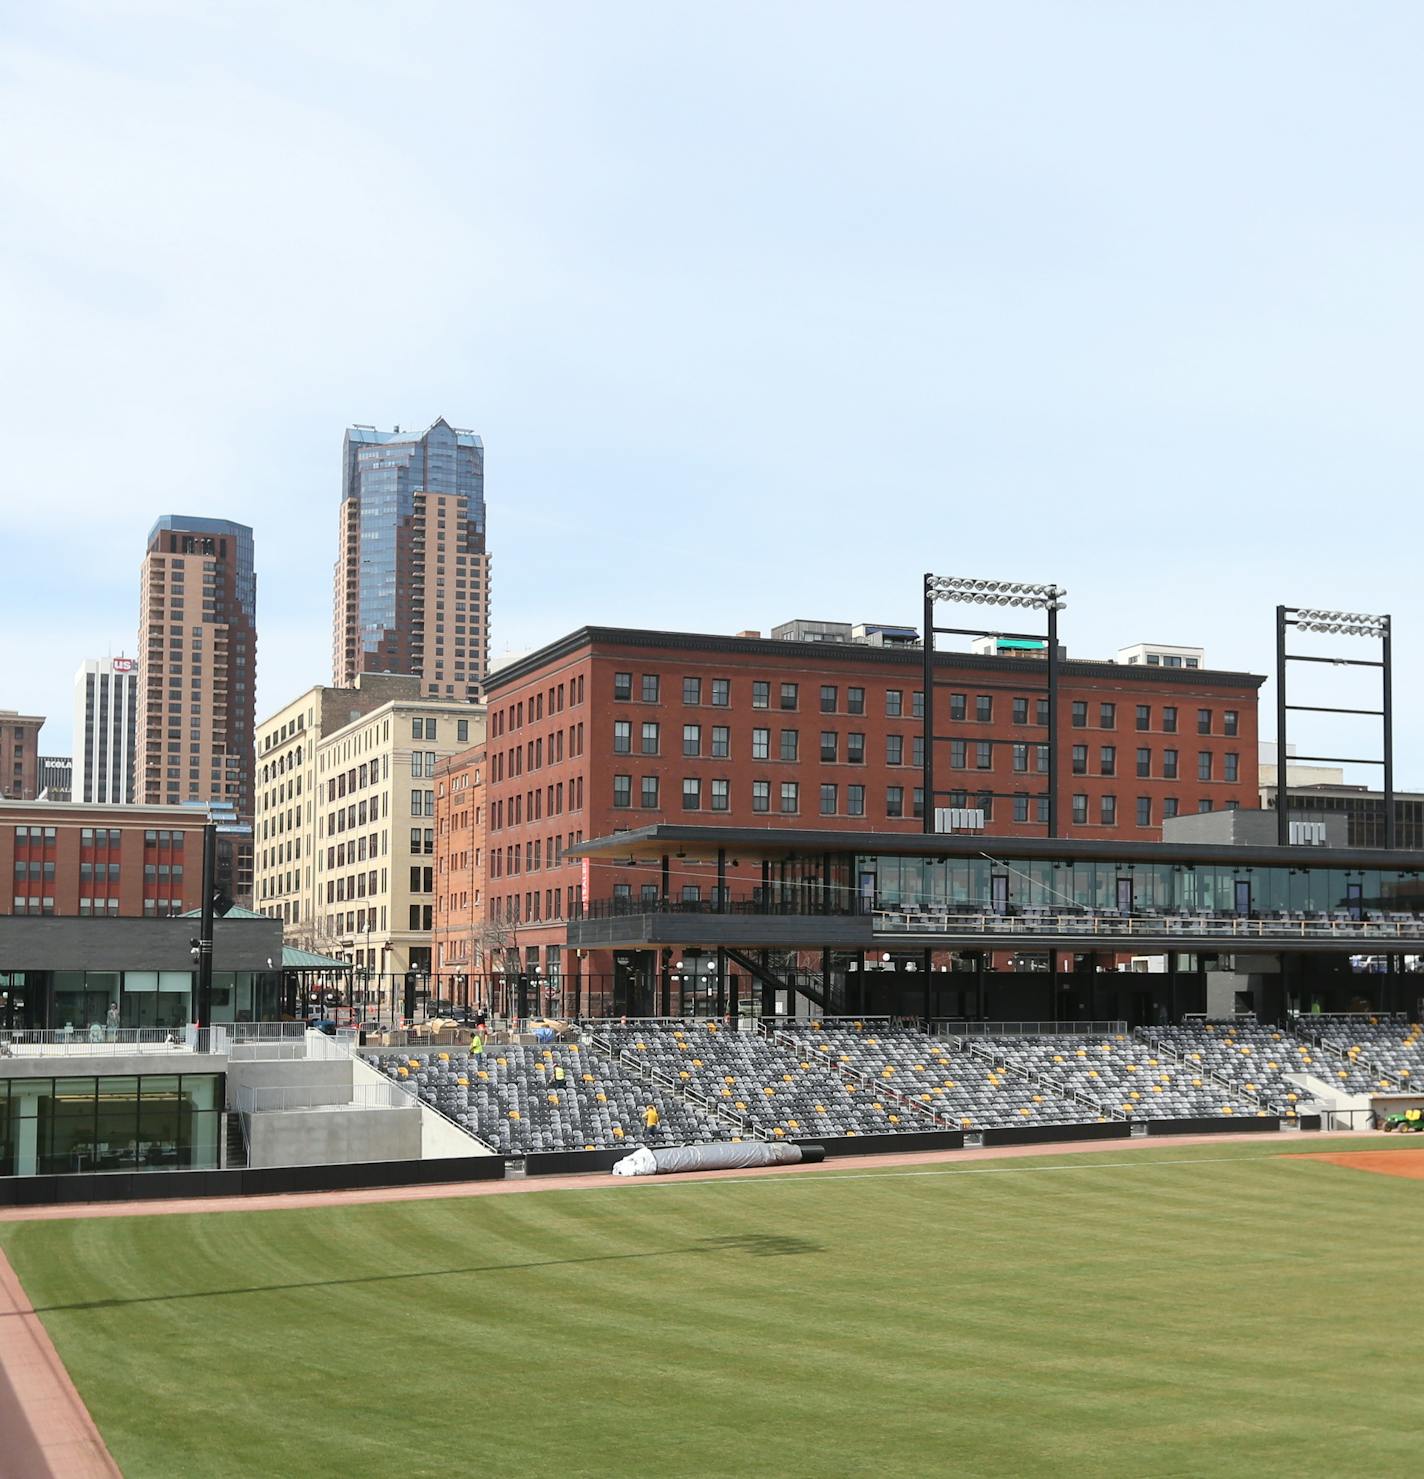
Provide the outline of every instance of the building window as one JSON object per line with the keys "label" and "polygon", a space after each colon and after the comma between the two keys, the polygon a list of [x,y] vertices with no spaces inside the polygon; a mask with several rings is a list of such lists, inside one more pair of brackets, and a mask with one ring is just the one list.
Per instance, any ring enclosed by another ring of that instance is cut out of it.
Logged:
{"label": "building window", "polygon": [[1165,733],[1177,733],[1177,721],[1178,709],[1173,706],[1165,706],[1162,713],[1162,728]]}
{"label": "building window", "polygon": [[1139,796],[1136,801],[1136,821],[1138,826],[1143,827],[1151,826],[1152,822],[1151,812],[1152,808],[1151,798]]}
{"label": "building window", "polygon": [[887,735],[886,744],[886,765],[900,766],[903,762],[903,735]]}
{"label": "building window", "polygon": [[1163,805],[1163,819],[1176,817],[1179,813],[1179,802],[1178,798],[1172,797],[1164,798]]}
{"label": "building window", "polygon": [[752,732],[752,759],[765,760],[769,759],[770,730],[766,728],[755,728]]}
{"label": "building window", "polygon": [[630,701],[632,694],[632,674],[628,672],[618,672],[613,675],[613,696],[616,701]]}
{"label": "building window", "polygon": [[950,768],[961,770],[967,767],[967,742],[961,739],[950,739]]}
{"label": "building window", "polygon": [[925,807],[924,790],[920,787],[914,787],[912,793],[912,816],[917,819],[922,819],[925,814]]}
{"label": "building window", "polygon": [[896,786],[889,786],[886,792],[886,817],[891,818],[899,818],[903,816],[903,803],[904,791],[902,787]]}
{"label": "building window", "polygon": [[682,785],[682,810],[687,811],[693,811],[701,809],[701,784],[699,778],[684,778]]}
{"label": "building window", "polygon": [[890,717],[901,717],[903,712],[903,690],[887,690],[885,696],[885,716]]}
{"label": "building window", "polygon": [[1232,783],[1239,781],[1239,754],[1229,752],[1224,755],[1224,780]]}
{"label": "building window", "polygon": [[847,814],[851,816],[863,816],[865,811],[865,787],[861,785],[847,785]]}
{"label": "building window", "polygon": [[1107,745],[1100,747],[1100,775],[1107,776],[1115,776],[1116,752],[1115,746]]}
{"label": "building window", "polygon": [[1179,757],[1179,752],[1175,749],[1167,749],[1163,751],[1162,772],[1164,779],[1178,779]]}
{"label": "building window", "polygon": [[991,723],[993,716],[993,700],[991,695],[976,695],[976,721],[982,723]]}
{"label": "building window", "polygon": [[1013,821],[1018,822],[1027,822],[1029,818],[1029,797],[1024,793],[1015,793],[1013,800]]}
{"label": "building window", "polygon": [[1199,799],[1197,810],[1199,814],[1208,814],[1212,812],[1214,804],[1211,799]]}
{"label": "building window", "polygon": [[823,763],[835,763],[838,759],[838,733],[831,731],[822,731],[820,738],[820,758]]}
{"label": "building window", "polygon": [[631,721],[615,721],[614,728],[613,751],[617,754],[626,754],[631,753]]}
{"label": "building window", "polygon": [[793,682],[782,682],[779,689],[779,708],[784,711],[795,711],[798,706],[798,685]]}
{"label": "building window", "polygon": [[1071,721],[1072,727],[1079,728],[1087,727],[1087,703],[1083,701],[1073,701],[1071,712]]}
{"label": "building window", "polygon": [[713,779],[710,784],[710,798],[711,810],[724,812],[729,810],[729,782],[725,779]]}
{"label": "building window", "polygon": [[770,791],[770,782],[763,780],[759,780],[752,783],[752,812],[769,813]]}
{"label": "building window", "polygon": [[1151,753],[1150,748],[1143,747],[1136,750],[1136,775],[1141,778],[1150,777],[1151,771]]}
{"label": "building window", "polygon": [[835,713],[837,709],[837,688],[832,685],[823,685],[820,689],[820,711],[824,713]]}
{"label": "building window", "polygon": [[752,707],[756,709],[769,709],[769,698],[770,686],[769,682],[757,680],[753,682]]}
{"label": "building window", "polygon": [[976,769],[992,769],[992,741],[976,741]]}
{"label": "building window", "polygon": [[641,753],[645,755],[657,755],[659,751],[659,724],[655,722],[644,722],[641,727]]}
{"label": "building window", "polygon": [[782,814],[796,814],[799,810],[799,785],[795,782],[782,782],[780,786],[780,810]]}
{"label": "building window", "polygon": [[1073,774],[1082,775],[1087,773],[1088,759],[1088,746],[1079,744],[1074,744],[1071,750],[1071,769]]}
{"label": "building window", "polygon": [[1135,726],[1138,731],[1146,731],[1150,729],[1151,717],[1151,710],[1149,705],[1138,704],[1135,710]]}
{"label": "building window", "polygon": [[1075,825],[1086,825],[1088,818],[1088,798],[1086,794],[1074,794],[1072,798],[1072,820]]}
{"label": "building window", "polygon": [[613,807],[618,808],[628,808],[631,804],[631,775],[614,775],[613,780]]}
{"label": "building window", "polygon": [[1203,708],[1198,710],[1197,717],[1197,729],[1199,734],[1209,735],[1211,731],[1212,710]]}
{"label": "building window", "polygon": [[779,756],[782,761],[797,761],[799,751],[799,731],[792,729],[781,729],[779,737]]}
{"label": "building window", "polygon": [[1224,710],[1223,715],[1223,733],[1230,738],[1238,735],[1239,725],[1239,712],[1232,710]]}
{"label": "building window", "polygon": [[1023,725],[1028,723],[1028,699],[1023,697],[1015,697],[1012,701],[1012,722],[1017,725]]}
{"label": "building window", "polygon": [[950,721],[961,722],[967,719],[967,696],[962,693],[950,693]]}
{"label": "building window", "polygon": [[1116,714],[1116,705],[1112,703],[1100,703],[1099,728],[1110,730],[1115,728]]}
{"label": "building window", "polygon": [[912,737],[912,764],[917,767],[923,767],[924,761],[924,737],[921,733]]}
{"label": "building window", "polygon": [[457,742],[467,742],[469,737],[469,720],[456,720]]}
{"label": "building window", "polygon": [[1028,756],[1029,748],[1027,744],[1015,742],[1011,749],[1013,770],[1018,773],[1026,773],[1028,769]]}
{"label": "building window", "polygon": [[1116,797],[1112,795],[1105,795],[1100,798],[1100,823],[1105,826],[1116,826]]}
{"label": "building window", "polygon": [[655,703],[659,702],[660,686],[660,679],[658,674],[643,674],[641,680],[641,698],[644,703]]}
{"label": "building window", "polygon": [[860,715],[865,713],[865,691],[863,687],[847,687],[847,712],[852,715]]}
{"label": "building window", "polygon": [[829,816],[837,813],[837,785],[829,783],[821,783],[819,790],[819,806],[821,815]]}
{"label": "building window", "polygon": [[923,718],[924,714],[924,692],[921,690],[912,691],[912,700],[911,715],[915,718]]}
{"label": "building window", "polygon": [[713,758],[728,758],[730,754],[730,730],[728,726],[713,726],[711,732],[711,748],[710,752]]}
{"label": "building window", "polygon": [[975,804],[983,813],[986,822],[992,820],[993,816],[994,798],[993,793],[988,791],[980,791],[976,796]]}
{"label": "building window", "polygon": [[701,749],[701,726],[696,724],[685,724],[682,730],[682,751],[684,756],[693,757],[700,755]]}
{"label": "building window", "polygon": [[711,701],[713,707],[725,707],[730,706],[730,679],[713,679],[711,683]]}
{"label": "building window", "polygon": [[655,776],[642,776],[640,787],[640,803],[643,808],[657,809],[659,803],[659,778]]}
{"label": "building window", "polygon": [[1207,781],[1212,780],[1213,762],[1212,751],[1200,751],[1198,755],[1198,780]]}
{"label": "building window", "polygon": [[848,764],[860,765],[865,763],[865,735],[861,733],[848,733],[847,738],[847,746],[846,759]]}
{"label": "building window", "polygon": [[697,677],[683,677],[683,684],[682,696],[684,705],[701,705],[701,679]]}

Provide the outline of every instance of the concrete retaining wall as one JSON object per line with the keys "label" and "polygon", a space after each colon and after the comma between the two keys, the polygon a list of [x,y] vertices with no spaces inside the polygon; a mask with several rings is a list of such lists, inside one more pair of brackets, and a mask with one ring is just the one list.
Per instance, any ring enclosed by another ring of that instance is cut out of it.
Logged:
{"label": "concrete retaining wall", "polygon": [[314,1110],[266,1111],[249,1115],[249,1164],[254,1168],[340,1164],[358,1162],[413,1160],[421,1157],[420,1109],[413,1107],[393,1109],[337,1108]]}

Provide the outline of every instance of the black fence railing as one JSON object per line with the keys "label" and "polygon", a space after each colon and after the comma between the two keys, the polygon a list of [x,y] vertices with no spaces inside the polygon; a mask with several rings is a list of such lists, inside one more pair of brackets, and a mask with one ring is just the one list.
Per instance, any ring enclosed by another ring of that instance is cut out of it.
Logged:
{"label": "black fence railing", "polygon": [[829,894],[823,897],[813,892],[794,897],[781,893],[755,893],[721,899],[711,898],[687,899],[671,896],[612,897],[576,904],[571,920],[592,920],[630,917],[649,914],[706,915],[806,916],[815,915],[855,916],[872,914],[875,906],[858,898],[848,903]]}

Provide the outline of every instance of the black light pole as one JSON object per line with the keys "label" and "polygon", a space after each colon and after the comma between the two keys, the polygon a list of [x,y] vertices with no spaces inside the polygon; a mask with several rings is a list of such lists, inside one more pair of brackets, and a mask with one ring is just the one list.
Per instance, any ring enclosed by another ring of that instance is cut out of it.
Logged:
{"label": "black light pole", "polygon": [[1287,778],[1288,774],[1286,738],[1287,729],[1286,670],[1286,619],[1287,607],[1279,604],[1276,609],[1276,697],[1278,845],[1285,846],[1289,844],[1289,828]]}
{"label": "black light pole", "polygon": [[1047,834],[1049,838],[1058,838],[1058,707],[1057,694],[1059,670],[1059,650],[1057,626],[1058,614],[1061,603],[1051,603],[1047,609],[1047,633],[1048,637],[1047,674],[1048,721],[1047,726],[1048,751]]}
{"label": "black light pole", "polygon": [[1396,811],[1394,799],[1392,724],[1392,623],[1389,615],[1382,617],[1382,664],[1383,783],[1385,814],[1385,848],[1391,851],[1396,847]]}
{"label": "black light pole", "polygon": [[932,716],[934,687],[934,575],[927,572],[923,578],[923,637],[922,646],[923,660],[922,729],[923,801],[922,805],[923,833],[930,834],[935,833],[934,780],[934,733]]}
{"label": "black light pole", "polygon": [[197,1009],[196,1024],[200,1030],[210,1028],[212,985],[216,854],[216,826],[210,821],[204,826],[202,873],[203,896],[198,947]]}

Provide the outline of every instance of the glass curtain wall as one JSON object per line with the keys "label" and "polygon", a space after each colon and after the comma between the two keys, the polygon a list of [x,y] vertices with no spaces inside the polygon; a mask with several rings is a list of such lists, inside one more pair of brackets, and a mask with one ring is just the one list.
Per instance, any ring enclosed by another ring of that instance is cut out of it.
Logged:
{"label": "glass curtain wall", "polygon": [[218,1168],[222,1104],[222,1074],[166,1075],[0,1079],[0,1176]]}
{"label": "glass curtain wall", "polygon": [[1311,913],[1362,909],[1386,912],[1424,912],[1424,879],[1419,871],[1320,867],[1305,868],[1098,861],[1049,862],[998,858],[947,859],[864,855],[857,860],[857,876],[874,878],[876,906],[883,908],[916,908],[934,911],[964,907],[990,910],[998,899],[1013,908],[1111,909],[1131,900],[1132,909],[1184,910],[1235,914],[1248,897],[1250,913],[1267,914],[1283,910]]}

